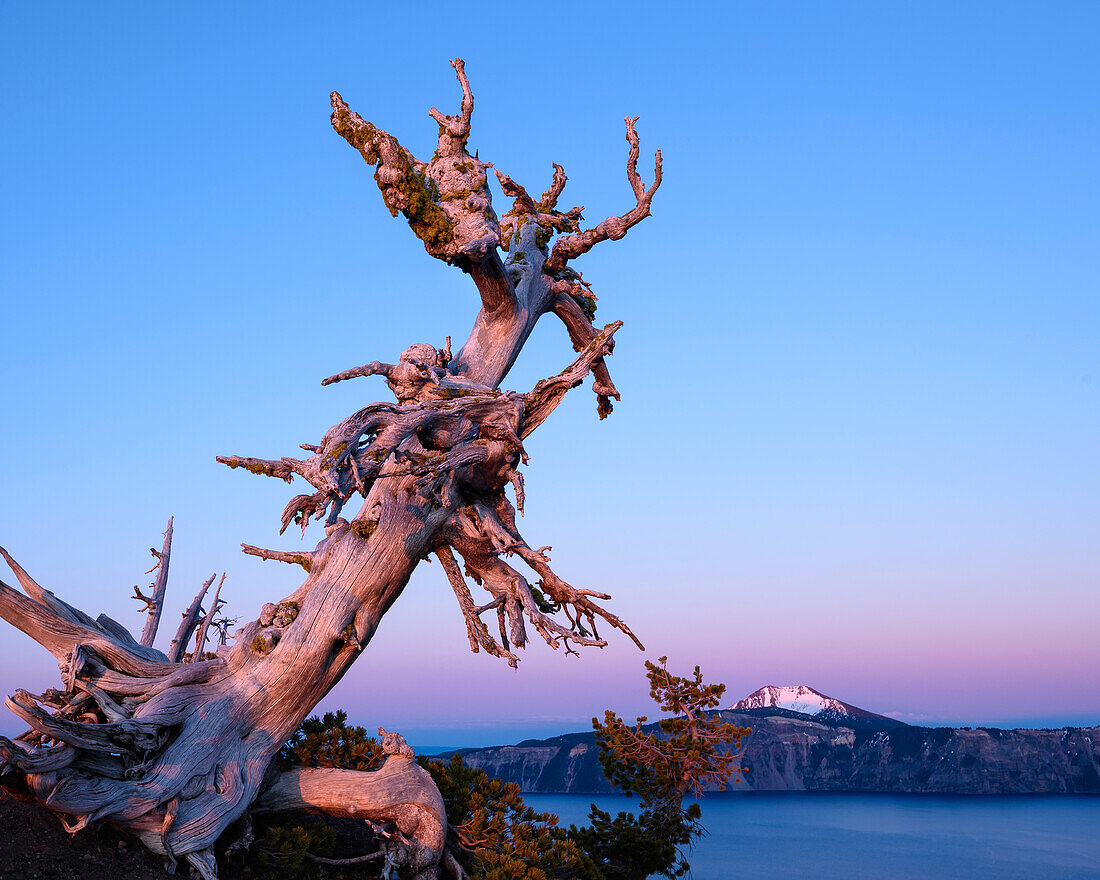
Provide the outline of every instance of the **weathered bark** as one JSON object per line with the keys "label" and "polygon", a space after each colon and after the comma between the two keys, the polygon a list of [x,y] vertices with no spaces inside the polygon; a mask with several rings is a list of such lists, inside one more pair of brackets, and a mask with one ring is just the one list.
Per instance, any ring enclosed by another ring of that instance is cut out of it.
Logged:
{"label": "weathered bark", "polygon": [[[331,376],[328,382],[382,373],[399,402],[370,404],[329,430],[306,458],[218,457],[223,464],[286,480],[305,479],[314,492],[294,497],[283,512],[282,527],[325,519],[325,536],[312,552],[268,550],[242,545],[248,555],[302,565],[308,577],[290,596],[269,605],[212,659],[202,659],[206,634],[220,605],[219,592],[202,615],[204,588],[188,610],[167,656],[151,646],[163,607],[172,531],[170,520],[151,597],[135,592],[147,605],[150,617],[140,642],[110,618],[92,619],[42,588],[2,549],[26,595],[0,582],[0,615],[55,654],[66,687],[37,696],[20,691],[7,703],[32,729],[16,740],[0,739],[0,770],[21,772],[32,792],[76,830],[98,819],[126,828],[172,860],[183,856],[207,879],[217,876],[212,845],[225,828],[251,808],[302,807],[364,815],[391,835],[385,858],[407,876],[430,877],[439,872],[447,826],[438,793],[404,746],[375,773],[305,770],[268,779],[275,753],[361,653],[421,559],[437,554],[461,607],[473,651],[482,648],[516,666],[529,622],[551,647],[605,646],[596,628],[599,619],[638,641],[622,621],[598,604],[610,596],[569,585],[551,570],[545,547],[534,551],[516,529],[515,510],[523,510],[523,440],[549,416],[567,391],[593,372],[601,419],[619,396],[605,365],[619,322],[597,330],[592,323],[594,295],[567,262],[646,217],[662,171],[658,151],[654,184],[646,191],[635,172],[639,141],[628,118],[628,177],[638,206],[583,232],[580,209],[555,209],[567,178],[556,164],[550,187],[537,202],[506,175],[497,176],[514,206],[498,221],[485,174],[490,165],[467,153],[473,98],[461,60],[454,61],[463,100],[457,116],[430,111],[439,126],[438,148],[430,161],[420,162],[391,136],[363,120],[334,92],[332,126],[372,164],[385,203],[394,215],[401,211],[430,254],[471,274],[482,304],[469,337],[455,357],[422,343],[407,348],[396,365],[376,362]],[[548,311],[562,319],[578,355],[570,367],[524,394],[498,390],[536,323]],[[461,554],[467,575],[491,594],[488,603],[477,606],[452,551]],[[515,555],[538,576],[535,584],[501,558]],[[354,495],[364,500],[350,521],[339,514]],[[487,612],[498,618],[499,642],[481,619]],[[190,662],[183,663],[185,645],[199,627]],[[504,493],[508,484],[515,490],[515,508]]]}
{"label": "weathered bark", "polygon": [[[337,769],[300,768],[279,773],[252,806],[254,813],[299,811],[318,812],[367,820],[381,832],[384,842],[380,852],[387,864],[402,869],[403,875],[424,880],[436,876],[446,844],[447,824],[443,801],[430,775],[415,762],[412,751],[399,736],[389,734],[385,749],[390,756],[379,770],[363,772]],[[318,860],[331,864],[349,863],[374,857],[369,855],[365,858],[346,860]],[[387,831],[386,824],[392,825],[392,831]]]}

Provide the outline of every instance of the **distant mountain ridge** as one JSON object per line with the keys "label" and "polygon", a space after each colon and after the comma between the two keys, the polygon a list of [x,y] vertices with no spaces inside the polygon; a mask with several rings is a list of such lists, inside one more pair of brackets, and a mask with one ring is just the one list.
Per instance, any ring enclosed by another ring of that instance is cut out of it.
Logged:
{"label": "distant mountain ridge", "polygon": [[820,722],[830,724],[843,724],[854,729],[891,729],[907,726],[904,722],[874,713],[828,696],[807,685],[792,685],[784,686],[766,685],[731,706],[728,711],[742,713],[762,717],[795,715],[808,717]]}
{"label": "distant mountain ridge", "polygon": [[[932,728],[909,725],[826,696],[806,685],[764,687],[717,714],[725,721],[752,728],[740,761],[745,777],[730,789],[750,791],[914,792],[947,794],[1100,793],[1100,727],[1053,730],[1004,730],[993,728]],[[598,794],[613,790],[602,774],[593,732],[577,732],[541,740],[527,740],[517,745],[458,750],[465,763],[516,784],[525,792]]]}

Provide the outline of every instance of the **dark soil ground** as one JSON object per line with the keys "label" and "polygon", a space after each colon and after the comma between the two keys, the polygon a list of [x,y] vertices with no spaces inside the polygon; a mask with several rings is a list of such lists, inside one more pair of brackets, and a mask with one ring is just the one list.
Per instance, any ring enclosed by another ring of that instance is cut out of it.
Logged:
{"label": "dark soil ground", "polygon": [[[29,800],[17,790],[0,785],[0,880],[181,880],[190,876],[189,866],[181,862],[174,877],[167,871],[165,859],[150,852],[134,838],[102,823],[86,828],[74,835],[65,831],[57,815]],[[297,871],[288,865],[270,862],[267,870],[255,862],[231,863],[219,856],[219,876],[225,880],[254,880],[295,877],[304,880],[355,880],[377,877],[382,863],[377,861],[341,868],[324,868],[308,863]],[[324,823],[337,832],[338,842],[332,856],[338,858],[358,856],[378,849],[373,836],[363,822],[302,815],[285,819],[286,824]]]}
{"label": "dark soil ground", "polygon": [[19,799],[6,789],[0,787],[0,880],[169,880],[170,876],[164,868],[164,860],[151,854],[134,839],[106,826],[85,829],[75,835],[68,834],[55,814],[33,803]]}

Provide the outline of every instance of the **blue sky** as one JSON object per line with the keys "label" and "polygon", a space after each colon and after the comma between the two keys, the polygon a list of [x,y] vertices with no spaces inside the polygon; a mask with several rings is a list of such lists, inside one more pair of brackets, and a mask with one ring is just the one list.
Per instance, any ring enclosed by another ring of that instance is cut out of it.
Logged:
{"label": "blue sky", "polygon": [[[577,262],[600,298],[598,318],[625,320],[611,368],[624,399],[605,423],[581,390],[532,438],[524,532],[572,583],[606,589],[650,651],[727,683],[733,700],[764,684],[804,683],[866,708],[935,723],[1100,722],[1100,549],[1100,372],[1098,368],[1100,203],[1097,8],[1090,4],[745,4],[482,6],[454,21],[447,5],[426,3],[405,19],[370,5],[7,5],[1,10],[0,271],[6,332],[0,354],[0,541],[44,584],[85,609],[141,626],[130,594],[170,513],[177,533],[171,595],[182,609],[209,572],[226,570],[229,610],[245,619],[295,587],[294,572],[240,555],[239,542],[293,548],[298,538],[277,538],[278,515],[293,489],[215,465],[216,453],[280,457],[387,390],[377,379],[320,388],[321,377],[373,359],[391,359],[410,342],[466,337],[477,297],[464,275],[428,258],[403,222],[389,218],[364,163],[327,125],[331,89],[422,157],[435,145],[429,106],[453,112],[459,94],[448,59],[462,56],[476,96],[472,146],[532,191],[544,189],[554,160],[571,176],[562,201],[585,205],[589,222],[630,208],[621,117],[640,114],[644,178],[660,145],[666,174],[650,220]],[[629,715],[647,710],[642,657],[624,638],[577,661],[534,644],[516,673],[467,648],[461,619],[438,566],[424,566],[328,704],[426,743],[466,744],[573,730],[610,705]],[[0,623],[0,689],[42,689],[57,680],[49,654]],[[524,389],[573,357],[554,319],[542,323],[506,385]]]}

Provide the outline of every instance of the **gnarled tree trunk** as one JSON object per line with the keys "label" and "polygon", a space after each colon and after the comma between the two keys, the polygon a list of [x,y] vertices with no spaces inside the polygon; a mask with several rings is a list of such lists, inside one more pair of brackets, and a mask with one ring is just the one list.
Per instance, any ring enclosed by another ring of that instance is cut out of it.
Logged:
{"label": "gnarled tree trunk", "polygon": [[[463,96],[459,115],[430,111],[440,128],[438,149],[428,163],[419,161],[388,134],[364,121],[333,92],[332,126],[372,164],[387,208],[403,213],[430,255],[468,272],[479,290],[482,305],[469,338],[455,357],[426,344],[412,345],[395,365],[374,362],[331,377],[322,384],[372,374],[384,375],[398,402],[370,404],[327,432],[304,459],[218,458],[223,464],[286,480],[305,479],[315,491],[293,498],[282,515],[283,528],[324,518],[325,537],[312,552],[266,550],[245,545],[245,553],[301,565],[308,574],[302,586],[237,632],[235,644],[204,655],[205,637],[221,603],[216,595],[204,614],[201,593],[186,613],[168,656],[151,647],[163,605],[170,553],[171,521],[158,560],[157,583],[146,601],[150,616],[140,641],[105,615],[95,620],[44,590],[4,551],[24,593],[0,582],[0,615],[51,651],[59,662],[65,688],[35,696],[19,690],[7,703],[32,728],[17,740],[0,739],[1,769],[21,773],[30,789],[74,830],[100,819],[130,830],[155,851],[188,860],[205,879],[217,876],[212,846],[220,834],[247,810],[302,807],[361,815],[394,828],[387,859],[405,876],[435,877],[443,856],[446,820],[438,793],[401,741],[390,742],[392,756],[378,773],[299,772],[273,779],[269,770],[280,747],[359,656],[421,559],[437,553],[458,599],[473,651],[483,649],[515,666],[530,623],[551,646],[603,646],[597,618],[635,638],[620,620],[596,603],[610,596],[570,586],[551,570],[545,549],[532,549],[516,530],[515,511],[523,507],[523,441],[591,371],[601,418],[619,396],[605,366],[618,322],[596,330],[589,286],[567,264],[602,240],[620,238],[646,215],[662,174],[658,151],[654,184],[646,189],[637,175],[638,139],[627,118],[628,178],[637,202],[632,211],[582,231],[580,209],[556,209],[566,178],[560,165],[538,202],[506,175],[496,174],[514,206],[498,220],[492,209],[485,164],[466,151],[473,101],[461,60],[454,61]],[[498,390],[538,319],[550,311],[564,322],[578,355],[570,366],[525,394]],[[489,592],[489,602],[478,606],[469,591],[467,575]],[[535,585],[504,559],[516,555],[538,576]],[[349,521],[339,514],[355,494],[364,501]],[[488,611],[498,619],[499,638],[481,620]],[[184,650],[198,628],[193,652]],[[514,486],[515,507],[504,492]]]}

